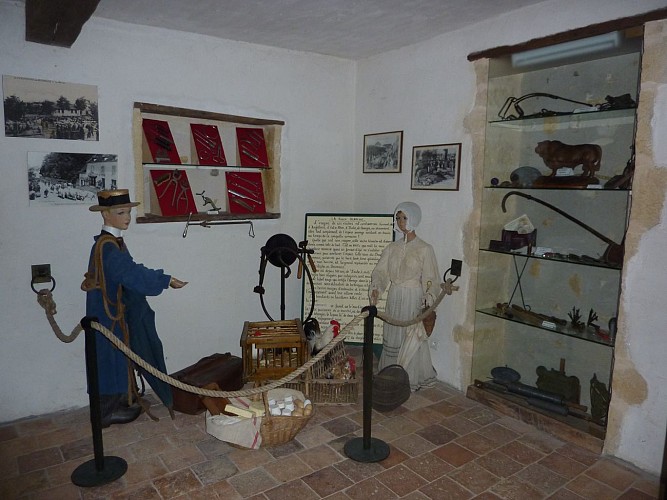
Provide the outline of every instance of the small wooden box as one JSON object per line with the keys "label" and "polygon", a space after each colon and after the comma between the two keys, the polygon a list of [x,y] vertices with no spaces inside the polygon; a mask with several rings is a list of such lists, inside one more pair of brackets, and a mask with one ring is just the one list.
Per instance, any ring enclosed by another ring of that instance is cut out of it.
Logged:
{"label": "small wooden box", "polygon": [[268,380],[277,380],[290,373],[302,365],[309,359],[305,334],[300,319],[291,320],[264,322],[245,322],[241,340],[244,381],[264,382]]}

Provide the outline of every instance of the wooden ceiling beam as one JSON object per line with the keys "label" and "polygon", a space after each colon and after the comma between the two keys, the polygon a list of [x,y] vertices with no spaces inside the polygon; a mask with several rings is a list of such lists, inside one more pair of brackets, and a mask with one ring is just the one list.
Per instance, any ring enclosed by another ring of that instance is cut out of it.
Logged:
{"label": "wooden ceiling beam", "polygon": [[26,41],[69,48],[77,39],[85,22],[89,19],[97,7],[100,0],[26,0],[25,8],[26,30]]}

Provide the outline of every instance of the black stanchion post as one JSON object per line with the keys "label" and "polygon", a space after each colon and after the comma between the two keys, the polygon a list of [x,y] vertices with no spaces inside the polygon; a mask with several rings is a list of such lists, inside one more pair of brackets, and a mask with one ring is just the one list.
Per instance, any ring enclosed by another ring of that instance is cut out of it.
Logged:
{"label": "black stanchion post", "polygon": [[85,331],[85,342],[86,370],[88,385],[90,413],[94,453],[94,459],[84,463],[75,469],[71,476],[72,483],[81,487],[89,487],[100,486],[114,481],[124,475],[128,468],[127,463],[124,459],[114,456],[104,456],[102,435],[101,416],[95,332],[91,326],[91,322],[97,322],[97,318],[84,317],[80,322]]}
{"label": "black stanchion post", "polygon": [[663,452],[663,459],[660,478],[659,497],[661,499],[667,499],[667,430],[666,428],[665,441]]}
{"label": "black stanchion post", "polygon": [[373,375],[373,334],[374,320],[377,315],[377,307],[368,305],[361,310],[369,312],[364,324],[363,365],[363,437],[352,439],[345,444],[344,449],[345,454],[353,460],[360,462],[379,462],[388,457],[390,453],[389,447],[384,441],[371,437],[372,401]]}

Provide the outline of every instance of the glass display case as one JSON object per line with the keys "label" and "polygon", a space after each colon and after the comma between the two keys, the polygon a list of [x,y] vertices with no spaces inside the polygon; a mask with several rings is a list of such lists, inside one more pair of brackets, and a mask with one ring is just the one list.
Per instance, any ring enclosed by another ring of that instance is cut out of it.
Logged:
{"label": "glass display case", "polygon": [[641,61],[641,37],[615,33],[618,41],[614,50],[595,55],[578,55],[567,60],[519,66],[516,57],[508,56],[489,59],[488,84],[475,323],[472,368],[473,385],[467,393],[476,399],[493,398],[495,402],[505,399],[521,412],[523,408],[604,439],[607,411],[612,388],[615,337],[621,288],[624,237],[631,205],[635,129]]}

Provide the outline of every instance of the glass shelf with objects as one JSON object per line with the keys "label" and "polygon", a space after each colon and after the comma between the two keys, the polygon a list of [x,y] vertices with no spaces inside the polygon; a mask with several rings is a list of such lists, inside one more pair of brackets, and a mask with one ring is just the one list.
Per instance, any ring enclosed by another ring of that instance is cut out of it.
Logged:
{"label": "glass shelf with objects", "polygon": [[283,121],[246,117],[144,103],[135,103],[133,115],[135,174],[139,202],[137,223],[151,223],[193,221],[217,221],[245,219],[271,219],[280,217],[280,147]]}
{"label": "glass shelf with objects", "polygon": [[498,118],[488,122],[492,127],[498,127],[513,128],[519,130],[542,129],[546,126],[555,129],[559,129],[593,127],[598,126],[598,122],[602,121],[606,124],[633,124],[635,120],[636,110],[636,104],[630,107],[619,109],[605,109],[593,111],[586,111],[577,113],[571,112],[565,112],[558,114],[549,114],[548,110],[543,116],[527,116],[505,119]]}
{"label": "glass shelf with objects", "polygon": [[611,347],[613,347],[614,338],[612,333],[608,329],[593,327],[585,324],[581,327],[575,327],[563,320],[538,313],[533,312],[515,305],[510,307],[507,303],[499,304],[493,308],[476,310],[479,313],[484,314],[504,320],[519,323],[526,326],[551,332],[559,335],[563,335]]}
{"label": "glass shelf with objects", "polygon": [[[546,259],[532,259],[524,256],[493,252],[480,252],[478,289],[476,310],[502,319],[520,322],[532,327],[545,329],[556,335],[563,334],[613,347],[615,329],[609,326],[615,324],[618,313],[618,303],[617,296],[620,292],[621,276],[619,269],[583,265]],[[508,360],[499,360],[500,365],[508,364]],[[476,375],[482,375],[475,369]]]}
{"label": "glass shelf with objects", "polygon": [[595,258],[586,255],[568,254],[547,251],[545,248],[531,248],[525,247],[518,250],[511,250],[508,245],[505,249],[480,248],[480,252],[487,252],[498,253],[506,255],[518,256],[530,259],[547,260],[545,261],[568,263],[578,265],[599,267],[621,271],[622,269],[622,264],[617,262],[608,262],[603,259],[602,256]]}

